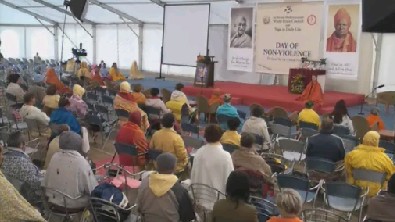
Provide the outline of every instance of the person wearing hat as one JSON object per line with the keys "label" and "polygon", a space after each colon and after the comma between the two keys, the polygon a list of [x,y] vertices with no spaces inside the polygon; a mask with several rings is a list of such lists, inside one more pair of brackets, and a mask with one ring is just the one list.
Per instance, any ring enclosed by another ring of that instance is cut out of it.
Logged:
{"label": "person wearing hat", "polygon": [[[230,117],[235,117],[239,118],[242,123],[237,110],[234,106],[231,105],[231,100],[232,98],[230,94],[225,94],[224,97],[224,104],[218,107],[216,111],[217,120],[219,115]],[[223,130],[227,130],[228,129],[226,121],[225,123],[219,123],[220,125]]]}
{"label": "person wearing hat", "polygon": [[49,202],[57,208],[64,209],[65,208],[64,203],[63,196],[51,189],[55,189],[67,195],[76,199],[67,200],[67,209],[71,212],[82,212],[85,208],[89,206],[89,200],[91,191],[98,185],[97,181],[89,163],[79,152],[82,148],[82,140],[81,136],[71,131],[64,131],[59,137],[59,142],[60,150],[55,153],[49,163],[46,173],[44,182],[46,190],[45,195],[49,197]]}
{"label": "person wearing hat", "polygon": [[[145,134],[141,129],[141,113],[137,111],[130,114],[129,119],[124,119],[120,118],[119,122],[120,124],[120,128],[115,139],[116,143],[128,145],[132,145],[136,146],[137,152],[138,153],[137,162],[133,162],[130,158],[121,156],[123,155],[118,154],[121,165],[130,165],[143,167],[145,164],[145,155],[140,155],[147,152],[148,148],[148,142],[145,136]],[[123,162],[128,164],[122,164]]]}
{"label": "person wearing hat", "polygon": [[354,39],[352,34],[349,29],[350,29],[351,23],[351,17],[345,8],[340,8],[336,13],[334,16],[334,26],[335,30],[331,35],[331,36],[327,38],[327,47],[326,51],[329,52],[356,52],[356,47],[357,47],[355,39]]}
{"label": "person wearing hat", "polygon": [[9,83],[6,89],[6,93],[8,93],[16,97],[17,102],[23,103],[23,98],[25,94],[25,91],[21,88],[20,83],[21,83],[21,79],[19,74],[9,74],[7,78]]}
{"label": "person wearing hat", "polygon": [[308,101],[307,103],[306,101],[305,107],[306,108],[302,109],[298,116],[298,122],[304,122],[313,124],[317,126],[317,129],[320,125],[321,120],[319,115],[317,114],[313,108],[314,107],[314,103],[312,101]]}
{"label": "person wearing hat", "polygon": [[347,177],[347,183],[358,186],[364,189],[369,188],[369,192],[368,196],[372,197],[377,195],[377,192],[381,190],[381,184],[365,181],[358,181],[353,178],[352,173],[353,169],[361,169],[370,170],[386,174],[386,182],[390,179],[391,175],[395,173],[395,167],[392,161],[384,151],[384,149],[379,147],[380,134],[375,131],[368,131],[363,138],[363,143],[359,145],[352,151],[347,154],[345,158],[345,166]]}
{"label": "person wearing hat", "polygon": [[366,118],[367,121],[370,127],[373,128],[377,123],[377,130],[380,131],[385,129],[385,125],[383,121],[379,115],[379,110],[376,108],[372,108],[374,109],[371,109],[370,113]]}
{"label": "person wearing hat", "polygon": [[394,221],[395,216],[395,212],[393,206],[395,202],[395,174],[393,174],[389,180],[388,183],[388,187],[387,191],[381,191],[377,196],[370,199],[368,205],[366,219],[374,221],[378,221],[387,222]]}
{"label": "person wearing hat", "polygon": [[74,113],[79,117],[82,118],[87,114],[88,110],[88,106],[84,100],[82,98],[85,92],[85,89],[78,84],[74,84],[73,90],[73,94],[69,99],[70,105],[68,108],[68,110]]}
{"label": "person wearing hat", "polygon": [[145,132],[149,127],[149,123],[147,114],[142,110],[139,108],[137,103],[135,99],[131,93],[131,86],[127,81],[123,81],[120,85],[120,91],[116,94],[113,105],[115,110],[120,109],[128,111],[130,113],[134,113],[132,112],[139,111],[141,114],[142,121],[141,125],[141,129]]}
{"label": "person wearing hat", "polygon": [[177,163],[177,159],[172,153],[161,153],[156,159],[156,166],[157,172],[151,174],[142,181],[138,192],[137,201],[138,211],[144,221],[148,222],[167,221],[180,221],[185,222],[194,220],[195,216],[194,207],[186,189],[178,182],[178,178],[174,174]]}

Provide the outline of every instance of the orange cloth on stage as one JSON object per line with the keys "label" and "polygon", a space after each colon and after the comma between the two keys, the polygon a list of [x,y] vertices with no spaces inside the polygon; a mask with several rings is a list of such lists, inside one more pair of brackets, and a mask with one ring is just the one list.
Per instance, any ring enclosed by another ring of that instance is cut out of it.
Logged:
{"label": "orange cloth on stage", "polygon": [[52,68],[48,68],[47,70],[45,79],[45,83],[55,85],[57,90],[60,94],[67,93],[71,93],[72,91],[61,82],[57,76],[55,70]]}
{"label": "orange cloth on stage", "polygon": [[385,126],[383,121],[380,117],[380,116],[376,115],[378,116],[374,115],[371,114],[367,116],[366,119],[370,127],[372,127],[376,122],[378,123],[377,127],[377,131],[378,130],[380,131],[385,129]]}
{"label": "orange cloth on stage", "polygon": [[309,101],[313,101],[314,103],[315,104],[322,105],[323,101],[323,94],[322,89],[320,85],[317,80],[312,80],[306,87],[301,96],[297,98],[298,101],[302,101],[306,102]]}
{"label": "orange cloth on stage", "polygon": [[217,104],[222,105],[223,101],[223,99],[221,97],[221,92],[219,88],[216,88],[211,96],[208,101],[209,106],[214,105],[212,104],[219,103]]}
{"label": "orange cloth on stage", "polygon": [[351,33],[348,33],[344,39],[342,38],[337,38],[335,35],[335,33],[331,33],[333,34],[328,38],[327,39],[327,52],[356,52],[356,42],[353,37]]}

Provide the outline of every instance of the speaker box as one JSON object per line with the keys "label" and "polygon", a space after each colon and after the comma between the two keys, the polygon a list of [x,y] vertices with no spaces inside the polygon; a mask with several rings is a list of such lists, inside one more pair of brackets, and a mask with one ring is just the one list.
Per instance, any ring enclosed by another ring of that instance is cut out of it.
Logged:
{"label": "speaker box", "polygon": [[70,9],[72,13],[78,20],[83,21],[83,19],[85,15],[88,8],[88,1],[86,0],[71,0],[70,3]]}
{"label": "speaker box", "polygon": [[388,33],[395,33],[395,0],[363,0],[362,5],[362,30],[365,32]]}

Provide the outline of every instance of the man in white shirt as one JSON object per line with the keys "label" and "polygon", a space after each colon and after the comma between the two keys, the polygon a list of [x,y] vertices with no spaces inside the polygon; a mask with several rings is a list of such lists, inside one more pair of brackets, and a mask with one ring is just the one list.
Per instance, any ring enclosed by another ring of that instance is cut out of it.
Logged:
{"label": "man in white shirt", "polygon": [[218,190],[224,194],[226,193],[226,187],[227,179],[229,175],[234,169],[234,168],[230,153],[226,152],[221,145],[220,140],[222,136],[222,132],[221,128],[217,125],[208,125],[205,130],[205,137],[207,144],[198,149],[195,155],[191,172],[191,184],[205,184]]}
{"label": "man in white shirt", "polygon": [[40,124],[42,124],[46,126],[49,124],[49,119],[50,119],[46,114],[36,107],[34,105],[36,104],[36,100],[34,94],[32,93],[26,93],[24,96],[24,105],[21,107],[20,112],[21,116],[25,119],[37,120]]}
{"label": "man in white shirt", "polygon": [[[243,132],[252,133],[252,134],[261,136],[264,140],[264,143],[262,149],[267,150],[271,145],[271,141],[266,121],[262,118],[264,114],[264,111],[262,107],[258,105],[252,107],[251,111],[251,115],[245,122],[243,126],[241,131]],[[257,149],[261,148],[254,145],[255,148]]]}
{"label": "man in white shirt", "polygon": [[49,202],[59,207],[64,207],[63,197],[51,189],[57,190],[75,199],[67,201],[67,208],[70,209],[81,210],[89,206],[89,199],[91,191],[98,185],[98,183],[94,175],[88,162],[77,150],[81,150],[82,142],[81,136],[71,131],[65,131],[59,137],[59,142],[60,150],[53,155],[46,172],[45,179],[46,196],[50,197]]}
{"label": "man in white shirt", "polygon": [[157,88],[152,88],[151,91],[151,97],[146,99],[145,105],[148,106],[154,107],[155,108],[160,109],[162,114],[171,112],[170,110],[166,108],[166,106],[162,100],[158,97],[159,93],[159,89]]}

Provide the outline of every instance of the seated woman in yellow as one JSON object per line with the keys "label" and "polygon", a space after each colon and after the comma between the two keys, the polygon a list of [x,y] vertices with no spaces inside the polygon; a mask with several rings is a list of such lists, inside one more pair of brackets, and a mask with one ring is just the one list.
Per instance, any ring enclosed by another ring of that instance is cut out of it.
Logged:
{"label": "seated woman in yellow", "polygon": [[306,108],[302,109],[298,116],[298,124],[300,121],[313,124],[317,126],[317,128],[320,126],[321,120],[319,115],[314,111],[313,106],[314,108],[314,104],[312,101],[308,101],[307,103],[306,101],[305,107]]}
{"label": "seated woman in yellow", "polygon": [[139,104],[145,104],[146,98],[144,94],[142,92],[141,94],[142,88],[141,84],[136,84],[135,86],[134,84],[133,92],[131,93],[135,101]]}
{"label": "seated woman in yellow", "polygon": [[141,129],[145,132],[149,127],[149,123],[147,114],[142,110],[139,108],[134,98],[131,94],[131,88],[130,84],[126,81],[123,81],[120,85],[120,90],[117,94],[114,100],[114,109],[122,109],[127,111],[130,113],[132,113],[138,110],[141,114],[142,121],[141,122]]}
{"label": "seated woman in yellow", "polygon": [[78,78],[84,77],[86,78],[90,78],[88,79],[92,78],[91,73],[89,70],[88,65],[86,62],[82,62],[81,65],[80,69],[76,72],[78,73],[76,74]]}
{"label": "seated woman in yellow", "polygon": [[395,173],[395,167],[391,159],[384,153],[384,149],[379,147],[380,134],[375,131],[368,131],[363,138],[363,143],[347,154],[345,158],[345,166],[347,178],[347,183],[358,186],[364,189],[369,188],[369,197],[376,196],[378,192],[382,188],[381,185],[382,184],[365,181],[358,181],[353,178],[352,174],[352,170],[359,169],[370,170],[386,174],[386,182],[390,179],[391,175]]}
{"label": "seated woman in yellow", "polygon": [[137,80],[144,79],[144,77],[141,73],[138,68],[137,62],[135,60],[132,64],[130,74],[130,79]]}
{"label": "seated woman in yellow", "polygon": [[120,71],[117,67],[117,65],[118,64],[114,63],[113,64],[109,71],[109,76],[112,82],[113,81],[125,81],[126,79],[125,77]]}

